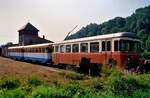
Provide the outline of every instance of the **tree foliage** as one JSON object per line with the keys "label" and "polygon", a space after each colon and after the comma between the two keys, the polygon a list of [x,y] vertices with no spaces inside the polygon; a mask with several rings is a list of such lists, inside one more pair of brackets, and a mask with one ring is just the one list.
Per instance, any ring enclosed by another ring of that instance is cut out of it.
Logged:
{"label": "tree foliage", "polygon": [[142,45],[144,50],[149,51],[150,51],[150,6],[148,6],[144,8],[140,8],[135,11],[132,15],[125,18],[119,17],[117,17],[101,24],[92,23],[83,28],[74,34],[70,35],[66,40],[79,38],[93,36],[104,34],[114,33],[119,32],[132,32],[137,34],[137,36],[139,36],[142,41]]}

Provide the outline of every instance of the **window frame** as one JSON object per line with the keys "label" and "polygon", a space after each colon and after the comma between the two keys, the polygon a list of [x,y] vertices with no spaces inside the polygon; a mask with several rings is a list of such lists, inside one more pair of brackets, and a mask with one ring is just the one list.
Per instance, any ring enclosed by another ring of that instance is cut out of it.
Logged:
{"label": "window frame", "polygon": [[[72,53],[79,53],[80,48],[80,44],[78,43],[73,43],[72,46]],[[73,45],[77,45],[77,48],[75,46]],[[79,50],[75,51],[74,50],[78,49]],[[77,49],[75,49],[75,48],[76,48]]]}
{"label": "window frame", "polygon": [[[83,53],[88,53],[89,51],[89,43],[87,42],[81,42],[80,45],[80,52]],[[82,44],[87,44],[87,46],[85,46],[85,51],[82,50],[83,47]]]}
{"label": "window frame", "polygon": [[[92,53],[96,53],[100,52],[100,42],[98,41],[92,41],[88,44],[91,44],[89,45],[90,47],[90,52]],[[92,46],[91,48],[92,45],[90,45],[95,43],[98,43],[98,50],[96,51],[91,51],[92,49],[91,50]]]}

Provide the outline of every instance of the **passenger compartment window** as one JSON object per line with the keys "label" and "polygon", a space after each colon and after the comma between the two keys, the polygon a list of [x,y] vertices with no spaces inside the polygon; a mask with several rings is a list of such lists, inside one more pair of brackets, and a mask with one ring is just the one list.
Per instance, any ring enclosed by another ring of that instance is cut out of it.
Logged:
{"label": "passenger compartment window", "polygon": [[72,47],[72,51],[75,52],[79,52],[79,44],[73,44]]}
{"label": "passenger compartment window", "polygon": [[118,40],[115,40],[114,43],[114,51],[118,51],[119,50],[118,47],[119,49],[119,44]]}
{"label": "passenger compartment window", "polygon": [[90,45],[90,52],[99,52],[99,42],[91,42]]}
{"label": "passenger compartment window", "polygon": [[61,45],[60,48],[60,53],[64,53],[65,51],[64,45]]}
{"label": "passenger compartment window", "polygon": [[106,49],[105,41],[102,41],[102,51],[106,51],[106,50],[105,47]]}
{"label": "passenger compartment window", "polygon": [[80,48],[81,52],[88,52],[88,43],[81,43],[81,50]]}
{"label": "passenger compartment window", "polygon": [[71,45],[66,45],[66,53],[70,53],[71,51]]}
{"label": "passenger compartment window", "polygon": [[55,52],[59,52],[59,46],[55,46]]}
{"label": "passenger compartment window", "polygon": [[111,41],[107,41],[107,51],[111,51]]}

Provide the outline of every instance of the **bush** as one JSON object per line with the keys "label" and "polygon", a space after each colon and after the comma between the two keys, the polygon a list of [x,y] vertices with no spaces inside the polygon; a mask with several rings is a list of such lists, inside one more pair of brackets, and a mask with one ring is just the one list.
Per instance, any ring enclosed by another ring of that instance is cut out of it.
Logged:
{"label": "bush", "polygon": [[101,98],[101,97],[96,95],[95,93],[88,89],[81,89],[79,90],[78,90],[74,96],[71,98]]}
{"label": "bush", "polygon": [[20,86],[20,81],[15,79],[11,79],[13,80],[5,80],[0,83],[0,88],[3,89],[14,89]]}
{"label": "bush", "polygon": [[28,80],[28,85],[31,86],[38,86],[43,84],[43,82],[40,78],[36,77],[33,77]]}
{"label": "bush", "polygon": [[106,84],[107,88],[106,86],[108,92],[113,94],[116,95],[130,96],[133,91],[134,91],[137,84],[136,80],[132,78],[130,79],[125,79],[121,73],[117,72],[116,72],[112,74],[109,78]]}
{"label": "bush", "polygon": [[64,89],[55,87],[56,86],[52,87],[41,86],[37,87],[37,88],[33,90],[32,94],[33,98],[70,98],[72,97],[68,95]]}
{"label": "bush", "polygon": [[110,76],[114,71],[115,71],[117,70],[113,67],[111,67],[107,65],[103,65],[101,69],[101,74],[100,72],[101,76],[106,77]]}
{"label": "bush", "polygon": [[13,90],[6,90],[2,92],[1,91],[0,98],[25,98],[25,96],[24,92],[20,89],[17,89]]}
{"label": "bush", "polygon": [[70,81],[70,82],[64,85],[63,87],[68,94],[72,96],[77,93],[78,90],[81,89],[82,89],[79,83],[75,81]]}
{"label": "bush", "polygon": [[150,98],[150,89],[146,89],[148,90],[138,90],[134,91],[134,92],[131,98]]}
{"label": "bush", "polygon": [[82,80],[86,78],[88,78],[84,75],[79,73],[69,71],[66,71],[61,73],[64,77],[64,78],[72,80]]}
{"label": "bush", "polygon": [[100,92],[104,87],[103,84],[104,86],[104,81],[103,81],[98,78],[94,78],[91,83],[90,86],[90,88],[96,92]]}
{"label": "bush", "polygon": [[[106,89],[105,87],[106,91],[107,95],[108,95],[120,98],[150,98],[150,93],[149,95],[150,87],[148,82],[143,83],[141,82],[141,84],[137,78],[136,79],[136,74],[135,76],[133,75],[126,75],[126,77],[122,74],[118,72],[116,72],[111,75],[106,83]],[[141,79],[139,80],[141,81]]]}
{"label": "bush", "polygon": [[146,52],[142,53],[142,58],[149,59],[150,59],[150,52]]}

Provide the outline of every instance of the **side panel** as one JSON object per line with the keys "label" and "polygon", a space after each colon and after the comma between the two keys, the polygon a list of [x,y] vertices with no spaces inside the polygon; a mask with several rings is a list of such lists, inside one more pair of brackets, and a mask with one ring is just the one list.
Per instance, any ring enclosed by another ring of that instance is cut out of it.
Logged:
{"label": "side panel", "polygon": [[54,53],[52,56],[52,57],[54,64],[68,64],[75,65],[79,65],[80,62],[82,57],[90,58],[91,59],[91,63],[97,63],[102,64],[106,63],[105,57],[106,59],[106,54],[104,53]]}
{"label": "side panel", "polygon": [[12,58],[20,59],[23,58],[23,53],[19,52],[8,52],[8,56]]}
{"label": "side panel", "polygon": [[26,60],[39,61],[44,63],[45,62],[49,62],[51,59],[51,53],[24,53],[24,59]]}
{"label": "side panel", "polygon": [[90,58],[91,59],[91,63],[105,64],[109,64],[108,63],[109,58],[111,58],[116,61],[118,67],[122,68],[127,64],[127,60],[129,56],[133,58],[135,59],[133,60],[138,60],[139,58],[139,54],[137,53],[133,53],[113,52],[110,54],[108,55],[105,51],[104,53],[102,52],[100,53],[55,53],[52,55],[52,59],[55,65],[56,64],[68,64],[75,65],[79,65],[80,62],[82,57]]}

